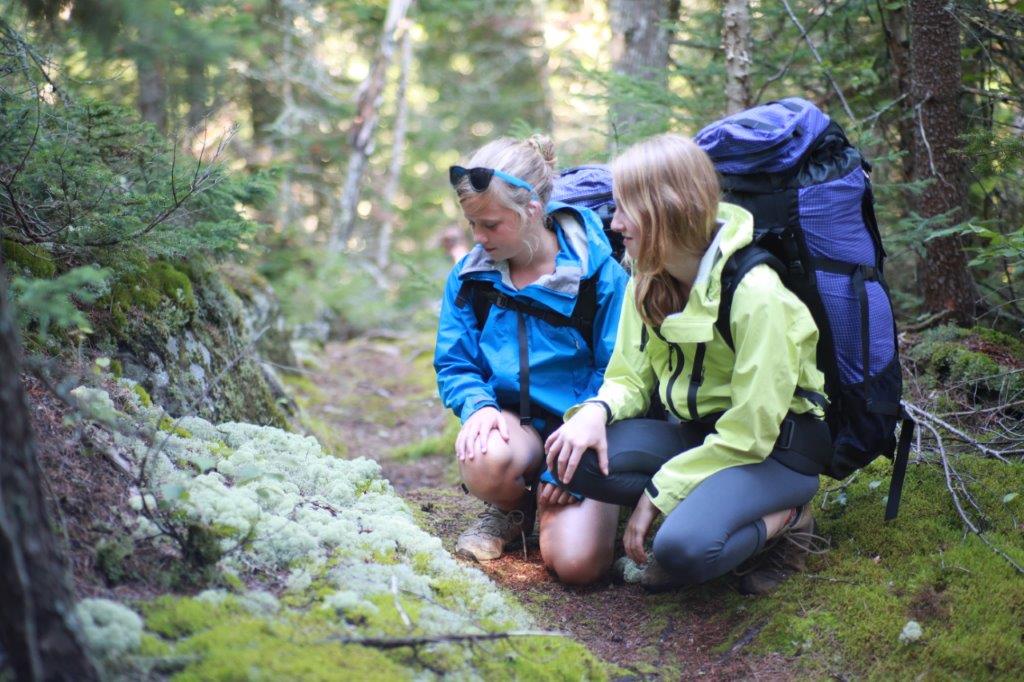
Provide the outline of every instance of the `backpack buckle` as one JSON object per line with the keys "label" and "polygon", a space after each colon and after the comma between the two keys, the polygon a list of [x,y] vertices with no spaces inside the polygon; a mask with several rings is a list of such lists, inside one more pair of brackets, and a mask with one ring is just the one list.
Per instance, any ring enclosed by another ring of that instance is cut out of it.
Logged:
{"label": "backpack buckle", "polygon": [[500,307],[508,309],[513,307],[511,306],[510,299],[507,295],[499,293],[494,303]]}

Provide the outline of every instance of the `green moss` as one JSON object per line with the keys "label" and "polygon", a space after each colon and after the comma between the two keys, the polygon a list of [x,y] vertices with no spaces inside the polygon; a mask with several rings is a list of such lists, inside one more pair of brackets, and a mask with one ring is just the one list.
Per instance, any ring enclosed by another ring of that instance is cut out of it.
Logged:
{"label": "green moss", "polygon": [[112,332],[121,339],[130,339],[149,326],[163,338],[186,325],[198,309],[192,283],[186,275],[170,263],[158,261],[123,276],[113,286],[106,302],[112,316],[113,325]]}
{"label": "green moss", "polygon": [[181,639],[231,621],[244,611],[233,597],[228,597],[218,605],[192,598],[166,595],[141,606],[147,630],[169,639]]}
{"label": "green moss", "polygon": [[121,537],[105,538],[97,544],[94,562],[97,570],[103,575],[109,584],[116,584],[122,581],[126,575],[125,560],[134,552],[134,544],[130,538],[122,536]]}
{"label": "green moss", "polygon": [[110,366],[109,368],[111,373],[115,378],[119,379],[123,377],[124,373],[123,363],[119,360],[115,358],[110,360]]}
{"label": "green moss", "polygon": [[[943,326],[924,332],[919,342],[906,354],[922,371],[922,382],[925,386],[947,390],[951,387],[984,398],[1006,397],[1024,392],[1024,375],[1013,370],[1024,365],[1024,343],[1000,332],[979,327],[971,329]],[[949,401],[955,405],[953,398],[949,397]]]}
{"label": "green moss", "polygon": [[146,408],[152,407],[153,403],[149,394],[141,384],[137,383],[132,386],[132,390],[138,398],[141,405]]}
{"label": "green moss", "polygon": [[485,650],[477,649],[472,661],[473,667],[482,679],[549,680],[604,680],[609,677],[605,665],[580,644],[568,638],[556,637],[524,637],[493,645]]}
{"label": "green moss", "polygon": [[413,461],[432,456],[447,456],[454,452],[455,444],[461,426],[459,421],[454,416],[449,415],[446,421],[444,429],[440,434],[428,437],[418,442],[398,447],[392,451],[391,456],[398,461]]}
{"label": "green moss", "polygon": [[[812,561],[812,574],[797,574],[770,597],[748,600],[749,610],[733,632],[737,636],[752,624],[766,623],[752,646],[759,652],[774,651],[798,658],[810,677],[821,677],[841,669],[848,676],[880,679],[1021,677],[1024,673],[1024,579],[977,536],[964,533],[940,466],[925,464],[909,467],[899,518],[890,524],[882,521],[889,463],[877,461],[846,488],[846,504],[837,504],[836,493],[820,493],[815,502],[820,531],[833,539],[833,551]],[[1009,492],[1024,491],[1024,463],[1009,464],[967,456],[950,456],[984,514],[985,537],[1021,565],[1024,561],[1016,499],[1004,504],[1001,499]],[[912,644],[899,643],[900,632],[909,619],[918,621],[925,631],[922,640]]]}
{"label": "green moss", "polygon": [[5,261],[19,265],[32,276],[41,279],[53,278],[56,273],[56,266],[49,252],[43,246],[22,244],[5,238],[2,242],[2,250]]}
{"label": "green moss", "polygon": [[158,426],[159,430],[173,434],[183,438],[191,438],[192,434],[187,430],[175,424],[175,420],[167,416],[165,416],[160,419]]}
{"label": "green moss", "polygon": [[138,652],[139,655],[144,657],[161,658],[171,655],[173,650],[169,644],[161,639],[150,634],[143,634]]}
{"label": "green moss", "polygon": [[399,680],[412,678],[411,672],[403,668],[379,651],[365,647],[331,642],[329,638],[338,634],[326,629],[321,622],[307,618],[276,622],[252,618],[240,618],[202,631],[179,645],[175,653],[196,658],[187,668],[172,678],[179,682],[207,680],[298,679],[311,681],[346,680]]}

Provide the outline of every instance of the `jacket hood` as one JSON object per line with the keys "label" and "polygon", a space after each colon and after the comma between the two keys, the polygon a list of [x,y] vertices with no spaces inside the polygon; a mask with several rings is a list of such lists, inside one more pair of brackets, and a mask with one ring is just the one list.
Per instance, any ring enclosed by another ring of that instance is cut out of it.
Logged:
{"label": "jacket hood", "polygon": [[611,256],[611,247],[603,231],[600,219],[592,210],[550,200],[546,207],[546,213],[552,217],[559,248],[556,258],[554,272],[543,276],[519,291],[513,286],[507,261],[494,261],[478,243],[462,261],[459,278],[463,280],[468,278],[491,280],[496,288],[510,295],[531,298],[564,315],[569,315],[573,310],[581,281],[592,277]]}
{"label": "jacket hood", "polygon": [[700,262],[697,274],[684,310],[666,317],[660,329],[661,334],[669,341],[684,343],[698,343],[711,341],[721,297],[721,277],[725,263],[730,256],[753,241],[753,215],[739,206],[721,202],[718,211],[719,229]]}

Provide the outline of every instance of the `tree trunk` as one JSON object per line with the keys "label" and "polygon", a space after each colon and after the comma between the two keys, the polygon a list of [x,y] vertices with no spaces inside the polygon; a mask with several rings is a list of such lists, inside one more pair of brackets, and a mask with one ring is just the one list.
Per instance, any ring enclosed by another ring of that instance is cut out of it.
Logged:
{"label": "tree trunk", "polygon": [[20,353],[15,325],[6,300],[6,273],[0,256],[0,415],[0,648],[6,651],[8,662],[18,680],[96,680],[97,674],[68,622],[73,602],[66,567],[45,505],[27,404],[20,380]]}
{"label": "tree trunk", "polygon": [[[612,35],[611,46],[612,68],[615,74],[630,81],[645,81],[660,90],[667,89],[667,76],[671,35],[665,24],[678,16],[679,0],[609,0],[609,10]],[[665,130],[667,126],[665,116],[657,110],[640,107],[636,101],[619,101],[611,105],[612,142],[620,138],[631,139]]]}
{"label": "tree trunk", "polygon": [[386,269],[389,263],[392,233],[396,214],[394,203],[400,183],[401,170],[403,165],[408,113],[407,91],[409,74],[412,63],[412,47],[410,31],[405,31],[402,38],[401,49],[400,73],[396,97],[396,111],[393,138],[392,157],[388,176],[382,196],[382,203],[385,209],[385,217],[381,227],[378,244],[377,265],[382,270]]}
{"label": "tree trunk", "polygon": [[749,0],[725,0],[723,12],[723,37],[722,44],[725,58],[726,78],[726,114],[734,114],[750,107],[753,102],[750,80],[751,50],[751,36]]}
{"label": "tree trunk", "polygon": [[[959,100],[962,76],[959,27],[945,0],[913,0],[910,5],[911,45],[911,95],[916,121],[914,155],[914,179],[931,181],[919,196],[914,198],[915,209],[924,219],[947,214],[939,228],[964,220],[967,201],[963,146],[959,137],[963,129]],[[934,313],[951,311],[955,319],[964,325],[973,323],[979,297],[975,283],[970,273],[960,236],[951,236],[932,240],[926,243],[926,258],[918,266],[918,280],[927,310]]]}
{"label": "tree trunk", "polygon": [[188,107],[186,122],[189,129],[196,129],[209,112],[207,105],[207,79],[205,62],[200,57],[189,57],[186,67],[187,77],[185,91],[185,96]]}
{"label": "tree trunk", "polygon": [[388,9],[383,28],[381,40],[377,55],[366,79],[361,86],[357,96],[356,115],[349,133],[349,138],[352,149],[348,165],[345,182],[339,201],[338,213],[335,218],[330,241],[330,248],[334,253],[341,250],[351,234],[355,223],[355,211],[359,198],[359,185],[374,144],[374,135],[384,91],[387,70],[391,63],[399,32],[407,29],[405,18],[413,0],[389,0]]}
{"label": "tree trunk", "polygon": [[161,133],[167,133],[167,104],[168,94],[163,65],[157,59],[146,56],[136,58],[136,65],[138,73],[138,94],[137,105],[142,118],[154,124]]}

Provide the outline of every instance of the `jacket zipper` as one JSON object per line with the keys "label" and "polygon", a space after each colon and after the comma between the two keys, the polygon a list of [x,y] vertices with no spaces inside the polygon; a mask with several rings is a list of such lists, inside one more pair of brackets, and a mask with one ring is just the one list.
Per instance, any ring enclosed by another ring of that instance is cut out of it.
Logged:
{"label": "jacket zipper", "polygon": [[[664,342],[668,345],[670,353],[669,358],[670,370],[672,373],[666,387],[666,399],[669,410],[679,418],[681,414],[676,408],[673,399],[673,388],[676,381],[683,371],[685,363],[682,349],[676,344],[668,341],[660,332],[660,330],[655,329],[655,334]],[[677,355],[678,363],[673,371],[671,368],[673,351]]]}

